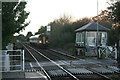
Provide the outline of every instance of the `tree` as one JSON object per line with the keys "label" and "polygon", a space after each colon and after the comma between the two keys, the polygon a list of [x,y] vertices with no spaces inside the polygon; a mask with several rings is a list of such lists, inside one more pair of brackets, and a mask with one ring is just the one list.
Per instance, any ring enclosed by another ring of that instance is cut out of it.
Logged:
{"label": "tree", "polygon": [[37,30],[39,31],[35,33],[35,35],[43,33],[47,32],[46,31],[46,26],[41,26],[39,30]]}
{"label": "tree", "polygon": [[26,38],[23,34],[19,34],[21,35],[15,36],[14,35],[13,40],[14,44],[17,40],[20,41],[25,41],[25,37]]}
{"label": "tree", "polygon": [[113,20],[112,28],[111,28],[113,31],[113,36],[115,40],[114,39],[114,43],[117,43],[117,45],[119,40],[120,34],[120,1],[115,2],[111,3],[111,5],[112,6],[108,7],[108,10],[107,14],[108,14],[110,19]]}
{"label": "tree", "polygon": [[[70,27],[71,23],[71,16],[64,15],[58,19],[56,19],[52,22],[48,23],[50,24],[47,24],[51,26],[51,30],[49,40],[52,45],[57,46],[63,45],[65,42],[67,42],[66,45],[70,40],[68,42],[68,37],[65,36],[69,35],[71,34],[66,34],[69,32],[68,29],[69,31],[68,27]],[[59,43],[59,44],[58,45],[58,43]],[[67,40],[66,39],[67,38],[67,39]]]}
{"label": "tree", "polygon": [[90,19],[89,18],[85,18],[78,20],[74,22],[71,21],[71,17],[67,16],[62,16],[64,17],[60,17],[59,19],[54,20],[54,21],[49,23],[49,24],[51,27],[52,28],[49,39],[51,44],[54,46],[60,46],[60,47],[64,46],[68,44],[69,45],[70,44],[74,44],[75,40],[75,30],[80,27],[88,23],[89,21],[90,23]]}
{"label": "tree", "polygon": [[110,7],[108,7],[108,11],[110,15],[111,13],[111,17],[116,23],[120,23],[120,1],[116,1],[118,2],[112,3]]}
{"label": "tree", "polygon": [[7,46],[7,43],[11,42],[13,37],[13,34],[18,33],[22,30],[28,25],[29,25],[29,23],[25,23],[25,19],[28,17],[29,13],[30,12],[27,12],[23,9],[25,9],[26,2],[20,2],[18,5],[18,2],[2,2],[2,42],[3,40],[2,44],[4,48],[6,44]]}
{"label": "tree", "polygon": [[32,32],[30,31],[29,31],[26,36],[26,40],[29,41],[29,37],[33,36]]}
{"label": "tree", "polygon": [[[118,45],[117,47],[119,51],[118,58],[119,68],[120,66],[120,48],[119,44],[120,38],[120,1],[115,2],[114,4],[111,4],[113,5],[108,8],[109,12],[109,14],[111,14],[114,21],[113,27],[115,36],[116,42]],[[119,46],[119,47],[118,48],[118,46]]]}

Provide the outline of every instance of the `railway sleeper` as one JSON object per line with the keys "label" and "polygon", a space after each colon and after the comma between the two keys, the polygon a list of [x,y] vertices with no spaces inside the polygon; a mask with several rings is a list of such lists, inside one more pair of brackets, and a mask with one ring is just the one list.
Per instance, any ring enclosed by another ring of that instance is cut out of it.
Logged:
{"label": "railway sleeper", "polygon": [[116,72],[102,67],[96,67],[94,68],[90,68],[93,70],[102,74],[111,74]]}
{"label": "railway sleeper", "polygon": [[[84,74],[82,75],[87,74],[92,74],[94,73],[84,68],[68,68],[70,69],[66,69],[74,75],[79,75]],[[52,76],[67,76],[67,73],[63,72],[65,71],[59,70],[49,70],[48,73]]]}
{"label": "railway sleeper", "polygon": [[56,76],[67,76],[67,72],[66,74],[63,70],[51,70],[47,71],[50,75],[50,76],[54,77],[53,76],[55,77]]}

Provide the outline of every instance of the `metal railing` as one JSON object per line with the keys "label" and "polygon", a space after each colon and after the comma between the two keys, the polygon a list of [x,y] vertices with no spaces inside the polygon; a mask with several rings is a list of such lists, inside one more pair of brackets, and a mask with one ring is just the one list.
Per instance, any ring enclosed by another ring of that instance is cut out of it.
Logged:
{"label": "metal railing", "polygon": [[1,50],[0,52],[1,52],[0,56],[1,60],[0,63],[3,65],[0,65],[0,68],[2,68],[0,72],[13,72],[20,71],[24,71],[24,67],[25,69],[24,65],[25,61],[24,60],[24,50]]}

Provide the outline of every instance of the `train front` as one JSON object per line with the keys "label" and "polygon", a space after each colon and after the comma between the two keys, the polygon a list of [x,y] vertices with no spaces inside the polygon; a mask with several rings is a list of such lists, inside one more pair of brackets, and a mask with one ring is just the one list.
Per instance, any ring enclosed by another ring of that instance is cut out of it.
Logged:
{"label": "train front", "polygon": [[38,39],[38,42],[40,45],[39,44],[40,48],[47,48],[49,44],[48,37],[46,34],[41,34]]}
{"label": "train front", "polygon": [[48,38],[49,37],[45,34],[41,34],[37,35],[31,36],[29,41],[31,45],[35,46],[39,48],[47,48],[49,43]]}

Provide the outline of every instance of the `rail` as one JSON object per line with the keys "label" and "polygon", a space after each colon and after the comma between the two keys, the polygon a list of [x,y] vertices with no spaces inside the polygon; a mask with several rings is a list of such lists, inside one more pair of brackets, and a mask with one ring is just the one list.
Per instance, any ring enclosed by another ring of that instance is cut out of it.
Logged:
{"label": "rail", "polygon": [[[61,68],[62,70],[74,78],[74,79],[79,80],[77,77],[72,74],[72,75],[70,75],[71,73],[52,60],[44,55],[43,54],[32,47],[31,46],[27,45],[29,47],[41,55],[42,56],[58,66],[58,67]],[[100,73],[92,70],[92,69],[85,68],[94,73],[97,75],[103,78],[103,79],[106,79],[106,80],[112,80],[112,78],[109,77]],[[68,55],[61,52],[54,50],[53,51],[61,53],[62,54],[71,57],[75,59],[86,61],[84,59],[81,59],[73,56],[74,56]],[[101,64],[98,64],[99,66],[101,66]],[[88,62],[93,63],[91,61]],[[69,72],[69,73],[67,73],[67,72]],[[52,49],[51,50],[52,50]],[[67,71],[67,72],[66,72]],[[69,74],[70,73],[70,74]],[[73,76],[74,76],[74,77]]]}
{"label": "rail", "polygon": [[38,65],[42,70],[49,80],[52,80],[46,71],[40,64],[39,62],[29,49],[24,45],[22,44],[24,47],[30,54],[36,62]]}
{"label": "rail", "polygon": [[38,51],[32,47],[28,45],[24,44],[27,46],[32,49],[36,52],[40,54],[42,56],[56,65],[62,70],[68,74],[70,76],[76,80],[80,80],[78,78],[68,71],[61,66],[57,63],[49,58]]}
{"label": "rail", "polygon": [[[55,52],[56,52],[60,54],[65,55],[72,58],[84,61],[86,60],[82,59],[81,59],[77,57],[63,53],[64,52],[57,51],[53,49],[48,49]],[[112,80],[112,79],[98,72],[92,70],[88,68],[85,68],[88,70],[98,75],[99,76],[100,76],[106,79],[107,80]],[[88,62],[93,63],[91,61]],[[101,65],[99,64],[99,66],[103,66]],[[120,73],[118,72],[114,71],[117,73]]]}

